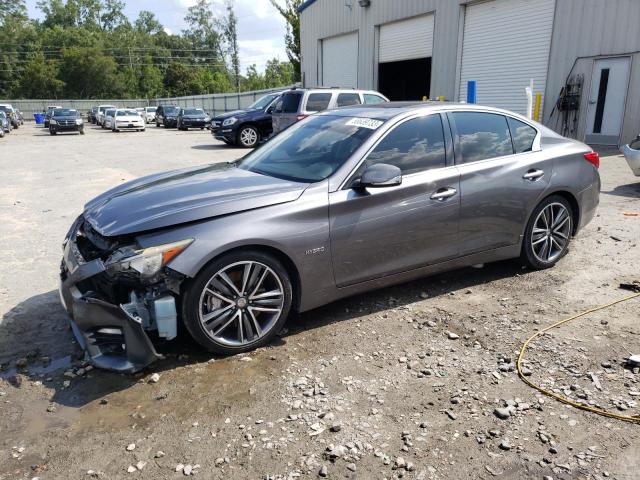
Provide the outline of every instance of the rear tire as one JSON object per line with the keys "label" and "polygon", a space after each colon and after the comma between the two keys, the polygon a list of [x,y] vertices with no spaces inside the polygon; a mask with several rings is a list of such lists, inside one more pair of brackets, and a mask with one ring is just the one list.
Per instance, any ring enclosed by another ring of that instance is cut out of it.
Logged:
{"label": "rear tire", "polygon": [[533,210],[526,228],[522,247],[521,260],[525,266],[538,270],[552,267],[567,253],[572,235],[574,222],[572,207],[564,197],[557,195],[552,195],[545,199]]}
{"label": "rear tire", "polygon": [[[243,251],[224,255],[210,263],[187,286],[182,300],[182,314],[186,328],[197,342],[210,351],[218,354],[229,355],[246,352],[267,344],[281,329],[286,322],[291,308],[293,295],[291,282],[287,271],[276,258],[258,251]],[[228,279],[233,285],[226,283]]]}

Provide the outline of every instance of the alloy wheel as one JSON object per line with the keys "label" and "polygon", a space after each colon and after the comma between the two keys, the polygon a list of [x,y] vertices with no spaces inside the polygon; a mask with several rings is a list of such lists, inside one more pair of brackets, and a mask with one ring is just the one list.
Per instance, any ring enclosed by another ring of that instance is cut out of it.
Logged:
{"label": "alloy wheel", "polygon": [[244,146],[248,147],[252,146],[256,144],[258,139],[258,135],[256,130],[252,128],[246,128],[241,131],[240,136],[240,140],[243,145]]}
{"label": "alloy wheel", "polygon": [[566,248],[570,239],[571,231],[571,215],[567,208],[562,203],[549,203],[538,215],[535,221],[530,239],[532,251],[538,260],[545,263],[550,263],[555,261],[562,255]]}
{"label": "alloy wheel", "polygon": [[199,319],[205,331],[217,343],[228,346],[240,346],[255,342],[269,333],[281,316],[285,301],[282,281],[272,269],[264,264],[254,261],[241,261],[227,266],[215,273],[206,284],[200,296],[199,307]]}

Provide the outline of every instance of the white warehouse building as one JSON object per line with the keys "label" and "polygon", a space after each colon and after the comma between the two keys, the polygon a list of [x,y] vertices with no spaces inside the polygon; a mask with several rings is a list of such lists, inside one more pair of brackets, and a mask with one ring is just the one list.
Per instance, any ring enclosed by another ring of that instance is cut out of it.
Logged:
{"label": "white warehouse building", "polygon": [[528,104],[525,89],[533,79],[533,92],[542,94],[538,117],[543,123],[561,133],[593,144],[614,145],[628,142],[640,133],[640,0],[307,0],[299,7],[301,35],[302,77],[303,87],[328,86],[353,87],[378,90],[393,100],[445,99],[451,101],[466,101],[468,81],[476,81],[477,103],[505,108],[525,115]]}

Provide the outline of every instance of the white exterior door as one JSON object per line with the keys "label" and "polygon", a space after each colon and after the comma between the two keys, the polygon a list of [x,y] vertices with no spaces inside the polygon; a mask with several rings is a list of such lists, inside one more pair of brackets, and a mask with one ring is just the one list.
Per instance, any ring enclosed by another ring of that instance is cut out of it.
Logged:
{"label": "white exterior door", "polygon": [[357,87],[358,43],[358,32],[322,39],[322,86],[329,87],[334,87],[353,88]]}
{"label": "white exterior door", "polygon": [[429,14],[404,20],[386,24],[380,26],[379,47],[379,63],[391,62],[431,57],[433,50],[433,42],[434,18],[433,14]]}
{"label": "white exterior door", "polygon": [[555,7],[555,0],[494,0],[466,6],[465,12],[460,69],[459,101],[467,101],[467,82],[474,79],[477,83],[477,104],[503,108],[522,114],[526,114],[527,106],[526,88],[534,79],[534,93],[541,92],[544,96]]}
{"label": "white exterior door", "polygon": [[589,102],[587,113],[587,120],[585,141],[589,143],[607,145],[617,145],[620,136],[628,87],[630,68],[630,57],[625,57],[599,59],[594,62],[594,66],[591,83]]}

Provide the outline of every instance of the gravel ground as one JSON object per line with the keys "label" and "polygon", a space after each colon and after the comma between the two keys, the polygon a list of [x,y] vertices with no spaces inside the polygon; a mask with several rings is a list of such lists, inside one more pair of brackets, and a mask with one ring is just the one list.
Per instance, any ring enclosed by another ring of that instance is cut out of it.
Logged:
{"label": "gravel ground", "polygon": [[[89,126],[86,136],[62,135],[54,137],[29,124],[0,140],[4,182],[0,186],[0,264],[0,480],[23,478],[180,478],[193,475],[213,479],[303,478],[512,479],[640,479],[640,428],[634,425],[576,410],[543,396],[522,383],[513,368],[521,342],[539,329],[569,315],[627,295],[617,285],[640,278],[640,202],[640,182],[630,172],[621,156],[614,154],[602,159],[603,189],[598,217],[574,240],[570,253],[553,269],[541,272],[525,271],[515,262],[502,262],[479,269],[465,269],[347,299],[302,315],[290,322],[274,344],[242,357],[210,358],[184,335],[163,348],[168,358],[136,377],[98,371],[83,364],[56,294],[61,239],[86,200],[121,181],[160,170],[236,158],[245,152],[214,141],[206,131],[179,132],[153,128],[144,133],[112,133]],[[534,342],[525,360],[532,380],[573,399],[627,415],[640,415],[640,372],[624,367],[630,351],[640,353],[639,298],[562,326]]]}

